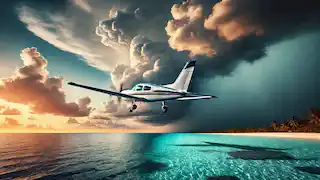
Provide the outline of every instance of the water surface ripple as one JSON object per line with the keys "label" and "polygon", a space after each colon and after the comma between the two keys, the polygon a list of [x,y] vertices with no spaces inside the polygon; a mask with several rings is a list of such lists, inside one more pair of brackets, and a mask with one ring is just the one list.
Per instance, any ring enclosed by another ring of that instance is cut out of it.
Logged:
{"label": "water surface ripple", "polygon": [[265,180],[283,179],[300,180],[315,180],[320,179],[320,141],[300,140],[254,137],[241,137],[222,135],[198,134],[113,134],[0,134],[0,180],[23,179],[91,179],[95,180],[112,179],[153,179],[157,180],[182,179],[215,179],[220,180],[229,179],[254,180],[258,179]]}

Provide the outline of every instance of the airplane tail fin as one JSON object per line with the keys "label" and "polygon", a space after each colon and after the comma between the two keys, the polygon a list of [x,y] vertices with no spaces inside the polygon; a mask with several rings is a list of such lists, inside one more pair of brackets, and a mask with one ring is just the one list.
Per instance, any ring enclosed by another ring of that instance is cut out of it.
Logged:
{"label": "airplane tail fin", "polygon": [[191,81],[192,77],[195,67],[195,65],[196,61],[188,61],[185,65],[184,67],[177,78],[174,83],[167,85],[167,87],[168,87],[180,90],[186,92],[188,91],[189,85]]}

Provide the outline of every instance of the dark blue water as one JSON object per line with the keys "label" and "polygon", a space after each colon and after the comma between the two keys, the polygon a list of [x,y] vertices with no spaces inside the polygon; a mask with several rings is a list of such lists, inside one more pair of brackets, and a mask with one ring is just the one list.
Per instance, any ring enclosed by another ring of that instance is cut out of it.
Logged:
{"label": "dark blue water", "polygon": [[312,141],[249,137],[243,137],[216,135],[190,134],[0,134],[0,179],[129,179],[152,179],[156,180],[167,179],[250,179],[254,180],[259,179],[273,180],[277,179],[306,180],[320,179],[320,141]]}

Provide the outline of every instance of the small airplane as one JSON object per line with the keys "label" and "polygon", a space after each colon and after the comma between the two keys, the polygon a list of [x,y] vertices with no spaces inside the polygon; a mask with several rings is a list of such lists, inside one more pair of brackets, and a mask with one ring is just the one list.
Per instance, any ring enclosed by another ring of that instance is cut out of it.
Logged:
{"label": "small airplane", "polygon": [[163,85],[159,85],[146,83],[140,83],[136,85],[130,89],[123,90],[121,83],[119,92],[100,89],[79,84],[72,82],[67,83],[70,85],[79,87],[99,92],[104,93],[115,96],[117,96],[119,101],[123,98],[128,99],[125,101],[131,101],[132,105],[129,109],[130,112],[132,112],[138,108],[135,102],[162,102],[162,110],[164,113],[167,112],[168,108],[165,104],[166,101],[175,100],[179,101],[196,100],[205,99],[218,98],[216,96],[195,94],[188,91],[189,85],[190,84],[195,67],[196,61],[188,61],[182,70],[177,78],[174,83],[170,84]]}

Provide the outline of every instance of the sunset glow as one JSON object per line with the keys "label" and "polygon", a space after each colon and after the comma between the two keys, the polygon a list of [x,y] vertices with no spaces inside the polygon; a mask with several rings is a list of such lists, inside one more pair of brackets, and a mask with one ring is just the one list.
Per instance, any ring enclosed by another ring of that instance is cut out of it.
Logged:
{"label": "sunset glow", "polygon": [[29,117],[31,112],[30,111],[30,107],[27,105],[26,105],[15,103],[10,102],[0,99],[0,106],[5,106],[11,108],[15,108],[19,110],[23,115],[23,116],[28,117]]}

